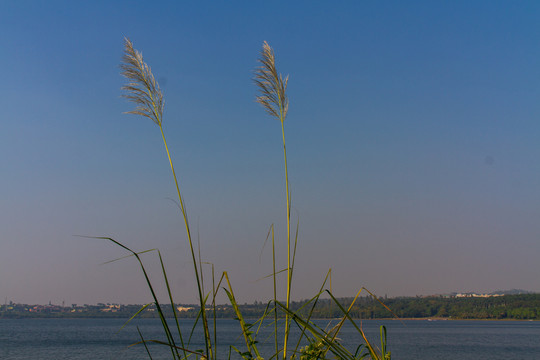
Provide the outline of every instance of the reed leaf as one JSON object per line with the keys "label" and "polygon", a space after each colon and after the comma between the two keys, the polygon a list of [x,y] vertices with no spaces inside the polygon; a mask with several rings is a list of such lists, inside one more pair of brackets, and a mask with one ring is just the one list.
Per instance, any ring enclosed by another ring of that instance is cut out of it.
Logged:
{"label": "reed leaf", "polygon": [[[101,265],[105,265],[111,263],[127,258],[133,257],[134,256],[133,254],[129,254],[129,255],[122,256],[122,257],[107,261],[101,264]],[[154,248],[155,249],[151,249],[143,251],[138,252],[136,253],[140,255],[142,254],[153,251],[158,251],[158,249]]]}
{"label": "reed leaf", "polygon": [[120,331],[126,326],[136,317],[149,306],[153,304],[154,303],[150,303],[143,305],[140,309],[127,320],[122,326],[119,330]]}
{"label": "reed leaf", "polygon": [[[206,359],[205,354],[200,351],[195,351],[187,349],[174,345],[172,345],[169,343],[157,340],[144,340],[145,343],[153,343],[166,346],[172,348],[176,350],[182,350],[188,353],[199,356],[201,360],[202,359]],[[129,346],[137,345],[141,343],[142,342],[139,342]]]}
{"label": "reed leaf", "polygon": [[118,246],[126,250],[132,254],[136,258],[143,273],[148,287],[154,300],[158,314],[166,335],[168,343],[171,345],[171,350],[173,358],[180,358],[171,332],[166,320],[159,301],[153,287],[143,263],[138,253],[132,250],[118,241],[112,238],[108,237],[101,237],[79,236],[81,237],[107,240],[112,242]]}
{"label": "reed leaf", "polygon": [[350,316],[349,312],[352,305],[358,297],[363,288],[357,293],[357,294],[348,310],[345,310],[344,308],[331,292],[327,290],[326,291],[330,296],[334,302],[340,309],[344,315],[361,335],[365,342],[366,347],[372,359],[377,360],[382,359],[377,353],[375,349],[371,343],[370,343],[361,327],[358,326]]}
{"label": "reed leaf", "polygon": [[262,359],[260,354],[256,345],[256,341],[252,338],[252,332],[249,328],[249,324],[246,323],[240,310],[239,309],[230,281],[227,272],[223,272],[227,285],[229,289],[223,288],[226,293],[238,319],[240,323],[242,331],[246,345],[248,353],[252,354],[254,353],[257,359]]}
{"label": "reed leaf", "polygon": [[279,302],[277,304],[287,313],[298,326],[300,328],[305,328],[310,334],[316,342],[321,342],[326,345],[330,347],[330,351],[337,356],[339,360],[350,359],[354,359],[354,356],[344,347],[335,340],[330,340],[329,334],[323,330],[319,328],[313,323],[307,321],[300,316],[293,312],[287,307]]}
{"label": "reed leaf", "polygon": [[[312,315],[315,309],[320,296],[324,291],[324,288],[326,283],[331,275],[331,270],[330,268],[317,294],[303,306],[297,311],[299,311],[305,306],[306,306],[313,301],[313,304],[308,314],[306,321],[310,323]],[[302,340],[305,335],[306,328],[304,327],[298,340],[295,349],[296,353],[299,348]]]}
{"label": "reed leaf", "polygon": [[[167,275],[163,260],[160,252],[158,249],[158,253],[163,275],[167,290],[171,307],[172,312],[174,317],[178,335],[181,343],[181,347],[185,349],[185,346],[177,314],[177,310],[175,307],[174,302]],[[184,358],[187,358],[187,354],[184,350]]]}
{"label": "reed leaf", "polygon": [[139,335],[141,339],[141,343],[143,344],[150,359],[150,360],[154,360],[153,359],[149,350],[146,342],[141,332],[139,327],[137,325],[137,330]]}

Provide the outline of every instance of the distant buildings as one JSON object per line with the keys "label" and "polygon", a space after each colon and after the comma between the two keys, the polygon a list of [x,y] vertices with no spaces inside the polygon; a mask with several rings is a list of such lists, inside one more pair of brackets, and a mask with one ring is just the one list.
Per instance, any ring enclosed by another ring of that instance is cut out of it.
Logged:
{"label": "distant buildings", "polygon": [[469,297],[477,297],[481,298],[494,297],[503,296],[503,294],[485,294],[467,293],[458,293],[454,296],[458,298]]}
{"label": "distant buildings", "polygon": [[187,312],[185,311],[193,310],[194,308],[194,307],[178,306],[177,305],[177,310],[180,312]]}

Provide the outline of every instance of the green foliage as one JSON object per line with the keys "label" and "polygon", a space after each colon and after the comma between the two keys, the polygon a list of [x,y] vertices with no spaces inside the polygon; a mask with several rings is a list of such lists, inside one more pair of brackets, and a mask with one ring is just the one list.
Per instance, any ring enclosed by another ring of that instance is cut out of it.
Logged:
{"label": "green foliage", "polygon": [[324,342],[320,341],[318,342],[311,342],[300,350],[300,355],[299,359],[301,360],[318,359],[324,359],[324,351],[325,347]]}
{"label": "green foliage", "polygon": [[[540,319],[540,294],[524,294],[522,295],[510,295],[486,297],[445,297],[441,296],[419,297],[408,297],[390,298],[383,300],[385,305],[400,318],[434,318],[471,319]],[[366,319],[387,318],[392,316],[387,308],[371,297],[363,297],[358,299],[349,312],[352,318]],[[320,318],[332,318],[338,314],[332,301],[326,300],[320,300],[313,312],[313,316]],[[353,298],[339,299],[346,306],[352,302]],[[292,303],[293,309],[301,304]]]}

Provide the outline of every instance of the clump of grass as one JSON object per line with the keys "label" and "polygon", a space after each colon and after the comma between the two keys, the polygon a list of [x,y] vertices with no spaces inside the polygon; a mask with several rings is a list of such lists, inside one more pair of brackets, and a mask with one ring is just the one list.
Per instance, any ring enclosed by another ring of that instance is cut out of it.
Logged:
{"label": "clump of grass", "polygon": [[[349,359],[363,359],[367,357],[378,360],[389,360],[390,356],[386,349],[386,329],[381,326],[381,347],[378,351],[368,340],[362,330],[348,314],[363,289],[358,292],[354,300],[346,310],[326,287],[331,278],[329,271],[318,292],[304,307],[311,307],[306,317],[301,316],[302,308],[294,312],[290,307],[293,274],[298,236],[298,223],[294,239],[291,235],[291,200],[289,186],[284,122],[287,115],[289,103],[286,92],[288,81],[288,76],[284,78],[277,72],[274,51],[265,41],[259,59],[260,66],[255,70],[254,80],[260,92],[255,101],[261,104],[268,114],[280,121],[282,133],[284,162],[287,230],[287,258],[286,269],[276,270],[276,259],[274,231],[272,224],[267,237],[272,239],[272,252],[273,270],[270,276],[273,280],[274,297],[268,304],[262,317],[252,324],[246,322],[238,306],[227,272],[223,272],[216,284],[212,265],[212,287],[210,291],[205,291],[200,254],[196,256],[185,206],[180,192],[180,188],[163,129],[163,112],[164,104],[163,95],[149,67],[143,60],[142,54],[135,49],[130,39],[126,39],[123,60],[121,67],[123,76],[129,81],[122,89],[126,91],[125,97],[136,104],[136,108],[128,113],[139,115],[150,119],[159,127],[177,191],[178,200],[185,226],[196,281],[200,311],[187,341],[182,334],[164,264],[158,250],[163,275],[174,317],[180,343],[175,343],[175,336],[168,325],[160,302],[154,290],[143,263],[139,255],[152,250],[136,252],[112,238],[102,237],[125,249],[138,260],[156,307],[164,329],[166,340],[146,340],[140,332],[141,342],[151,358],[149,348],[145,345],[152,342],[170,347],[172,359],[186,359],[190,356],[201,359],[217,359],[217,332],[215,318],[215,301],[218,290],[221,286],[229,299],[240,325],[246,346],[246,350],[242,351],[229,344],[229,359],[233,350],[244,359],[262,359],[258,346],[257,336],[264,321],[273,315],[275,353],[269,359]],[[319,298],[322,294],[328,294],[343,314],[341,321],[331,329],[327,331],[320,328],[310,319]],[[337,340],[339,332],[346,321],[350,322],[357,330],[364,343],[359,345],[353,354]],[[204,330],[205,349],[190,350],[190,340],[200,319]],[[282,272],[286,272],[286,301],[283,303],[277,300],[277,275]],[[300,337],[294,347],[290,346],[289,337],[293,325],[297,327]],[[281,349],[278,331],[278,320],[283,316],[285,320]],[[213,317],[213,330],[211,333],[208,316]],[[139,312],[147,308],[148,303]],[[309,344],[302,347],[302,343]]]}

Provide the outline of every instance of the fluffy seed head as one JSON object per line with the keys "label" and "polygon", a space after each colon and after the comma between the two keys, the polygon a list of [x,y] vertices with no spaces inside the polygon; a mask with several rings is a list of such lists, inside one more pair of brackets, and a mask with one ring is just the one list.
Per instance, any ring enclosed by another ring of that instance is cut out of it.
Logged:
{"label": "fluffy seed head", "polygon": [[124,38],[124,53],[120,67],[122,71],[121,74],[128,79],[128,83],[121,89],[128,92],[122,96],[135,103],[137,106],[135,110],[126,112],[132,114],[140,115],[148,118],[161,127],[164,105],[163,96],[158,83],[156,82],[149,66],[143,60],[142,54],[133,48],[133,44],[128,38]]}
{"label": "fluffy seed head", "polygon": [[275,56],[273,50],[265,40],[261,51],[259,61],[261,65],[255,70],[255,74],[254,81],[259,88],[260,95],[256,97],[256,102],[260,103],[268,113],[283,122],[287,114],[288,108],[288,99],[286,94],[286,90],[288,81],[288,75],[283,79],[281,75],[277,73],[275,62]]}

